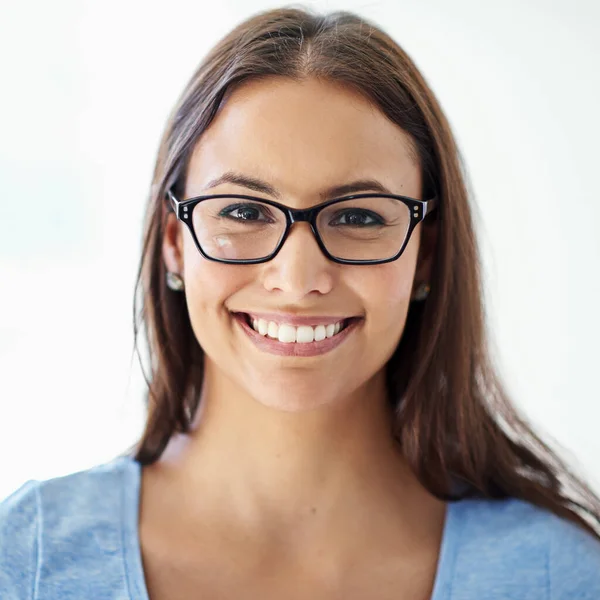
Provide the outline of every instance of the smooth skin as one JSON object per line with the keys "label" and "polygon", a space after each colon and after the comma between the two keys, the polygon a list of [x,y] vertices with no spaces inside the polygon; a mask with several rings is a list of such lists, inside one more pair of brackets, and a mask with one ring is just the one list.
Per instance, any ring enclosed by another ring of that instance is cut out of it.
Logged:
{"label": "smooth skin", "polygon": [[[192,434],[175,436],[158,462],[142,470],[140,537],[148,589],[152,600],[193,598],[330,599],[425,599],[431,596],[447,507],[419,485],[392,439],[383,368],[401,339],[411,298],[418,284],[428,280],[436,233],[419,225],[400,260],[377,266],[340,265],[324,258],[306,222],[295,225],[279,254],[271,262],[255,265],[227,265],[205,260],[196,249],[188,230],[170,213],[163,244],[163,255],[167,268],[182,275],[193,330],[207,357],[201,407]],[[327,190],[361,180],[376,180],[392,193],[421,198],[421,174],[409,137],[362,96],[338,85],[315,79],[296,81],[275,77],[247,82],[234,90],[194,150],[187,175],[185,198],[208,193],[238,193],[273,199],[296,208],[307,208],[328,198]],[[236,311],[315,316],[362,317],[360,324],[339,347],[317,358],[278,356],[258,350],[231,314]],[[268,183],[271,194],[231,183],[210,184],[225,173],[236,173]],[[364,186],[355,192],[378,191]]]}

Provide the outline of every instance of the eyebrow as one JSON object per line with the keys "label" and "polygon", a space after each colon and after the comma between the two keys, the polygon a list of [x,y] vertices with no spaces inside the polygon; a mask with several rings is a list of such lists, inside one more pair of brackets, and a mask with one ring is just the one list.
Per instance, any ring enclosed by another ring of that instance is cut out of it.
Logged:
{"label": "eyebrow", "polygon": [[[212,180],[207,184],[206,189],[210,189],[225,183],[233,184],[244,187],[257,192],[269,195],[277,199],[282,199],[283,194],[273,186],[267,182],[258,178],[249,176],[231,171],[229,171]],[[374,179],[361,179],[345,184],[333,186],[324,190],[320,193],[320,197],[325,200],[361,192],[374,191],[386,194],[394,194],[389,189],[380,182]]]}

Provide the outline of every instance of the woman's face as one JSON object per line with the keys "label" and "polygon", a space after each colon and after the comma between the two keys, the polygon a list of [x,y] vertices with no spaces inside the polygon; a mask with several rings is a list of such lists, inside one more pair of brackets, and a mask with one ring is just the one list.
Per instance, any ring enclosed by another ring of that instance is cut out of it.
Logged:
{"label": "woman's face", "polygon": [[[413,289],[423,278],[414,281],[422,228],[417,226],[402,256],[395,262],[371,266],[341,265],[324,257],[307,223],[295,223],[284,245],[273,261],[254,265],[229,265],[206,260],[199,253],[187,228],[170,214],[163,250],[168,269],[182,274],[193,331],[205,353],[205,376],[208,381],[226,381],[261,403],[284,410],[304,410],[367,396],[372,387],[381,393],[385,366],[401,338]],[[243,194],[275,200],[294,208],[308,208],[327,199],[327,190],[365,180],[376,181],[391,193],[421,198],[421,176],[407,135],[362,96],[333,84],[311,79],[300,82],[279,78],[247,82],[232,93],[193,151],[186,181],[185,198],[207,194]],[[318,337],[330,335],[337,321],[350,326],[322,342],[282,342],[269,336],[311,336],[310,329],[292,327],[299,324],[319,326],[311,331]],[[224,180],[215,184],[225,174],[261,181],[271,192]],[[251,328],[253,318],[276,323],[265,337]],[[335,195],[380,191],[370,184]]]}

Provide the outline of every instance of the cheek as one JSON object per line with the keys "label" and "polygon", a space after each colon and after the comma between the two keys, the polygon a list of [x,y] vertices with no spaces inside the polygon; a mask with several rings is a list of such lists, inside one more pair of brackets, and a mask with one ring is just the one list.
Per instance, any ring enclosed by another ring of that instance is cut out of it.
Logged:
{"label": "cheek", "polygon": [[410,301],[414,284],[414,279],[416,270],[420,240],[420,229],[417,228],[412,237],[407,247],[399,260],[381,265],[382,269],[378,275],[382,282],[382,291],[386,296],[390,308],[397,307],[403,307],[407,312]]}
{"label": "cheek", "polygon": [[380,291],[383,301],[387,300],[390,306],[395,306],[408,302],[412,293],[414,273],[414,268],[407,268],[403,265],[391,263],[388,267],[385,272],[380,273]]}
{"label": "cheek", "polygon": [[392,266],[386,266],[374,274],[367,288],[368,292],[367,298],[368,308],[379,321],[395,320],[398,314],[407,311],[411,296],[413,284],[413,270],[400,269]]}
{"label": "cheek", "polygon": [[251,270],[242,265],[226,265],[204,259],[191,242],[190,247],[186,247],[184,257],[184,275],[186,300],[193,329],[200,344],[204,347],[207,343],[207,337],[223,323],[229,320],[229,313],[225,305],[228,298],[232,296],[241,288],[247,285]]}
{"label": "cheek", "polygon": [[403,330],[411,299],[415,270],[415,261],[412,256],[403,255],[398,261],[368,268],[361,278],[360,287],[363,300],[367,315],[369,331],[389,340],[393,346],[398,342]]}

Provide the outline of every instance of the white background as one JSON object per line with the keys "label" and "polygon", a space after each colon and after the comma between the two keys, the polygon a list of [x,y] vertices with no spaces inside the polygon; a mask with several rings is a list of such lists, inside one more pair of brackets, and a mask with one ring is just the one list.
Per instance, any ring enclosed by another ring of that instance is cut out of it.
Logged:
{"label": "white background", "polygon": [[[132,355],[132,296],[141,238],[142,213],[161,131],[171,107],[204,53],[228,30],[250,14],[280,3],[263,1],[225,1],[57,0],[2,3],[0,28],[0,499],[29,478],[46,478],[81,469],[112,458],[135,441],[143,425],[142,378]],[[441,101],[462,149],[479,210],[478,219],[486,266],[487,306],[499,367],[517,404],[548,439],[600,490],[600,393],[598,389],[600,321],[600,204],[598,192],[600,76],[600,3],[591,1],[507,0],[500,2],[423,0],[357,1],[306,3],[321,10],[351,9],[384,26],[415,60]]]}

